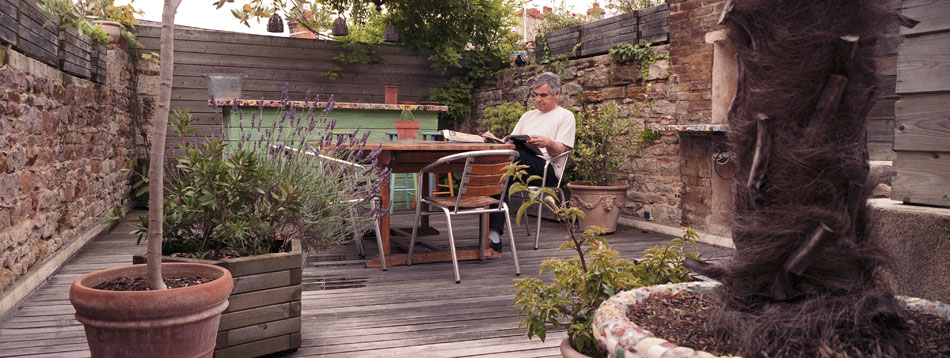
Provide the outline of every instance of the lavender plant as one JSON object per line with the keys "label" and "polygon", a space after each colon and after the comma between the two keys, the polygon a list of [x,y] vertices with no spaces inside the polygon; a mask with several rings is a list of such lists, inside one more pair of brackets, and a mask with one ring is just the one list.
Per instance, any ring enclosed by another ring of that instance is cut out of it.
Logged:
{"label": "lavender plant", "polygon": [[[307,100],[305,108],[294,108],[285,93],[275,121],[265,121],[262,107],[247,116],[235,107],[239,120],[232,140],[220,132],[204,142],[197,143],[190,137],[192,118],[187,112],[176,110],[170,126],[181,138],[177,153],[166,167],[164,190],[163,254],[210,259],[255,255],[284,250],[292,239],[300,239],[307,248],[320,249],[346,242],[352,229],[340,221],[367,227],[382,212],[368,205],[390,173],[376,168],[375,161],[380,149],[367,150],[365,146],[369,133],[345,137],[331,134],[336,122],[327,117],[334,105],[332,97],[323,109],[318,108],[318,100]],[[140,241],[147,234],[148,216],[140,216],[134,233]],[[365,164],[362,168],[320,158],[313,151],[344,161]],[[117,211],[111,219],[115,222],[122,219]],[[366,214],[353,216],[354,211]]]}

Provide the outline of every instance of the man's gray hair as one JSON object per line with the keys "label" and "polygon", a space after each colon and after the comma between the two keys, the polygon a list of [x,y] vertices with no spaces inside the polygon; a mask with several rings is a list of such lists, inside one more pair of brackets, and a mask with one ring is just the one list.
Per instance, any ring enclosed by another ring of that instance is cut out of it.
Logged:
{"label": "man's gray hair", "polygon": [[560,81],[559,76],[551,72],[544,72],[537,76],[534,81],[532,88],[536,88],[546,84],[548,85],[552,94],[556,94],[560,93]]}

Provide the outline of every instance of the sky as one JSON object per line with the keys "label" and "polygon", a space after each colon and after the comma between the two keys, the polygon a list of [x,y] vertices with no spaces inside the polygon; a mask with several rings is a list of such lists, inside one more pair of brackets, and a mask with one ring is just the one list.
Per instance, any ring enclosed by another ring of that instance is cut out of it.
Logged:
{"label": "sky", "polygon": [[[212,0],[182,0],[176,15],[176,24],[201,28],[266,35],[287,36],[286,29],[284,34],[271,34],[266,31],[266,18],[259,23],[251,21],[251,28],[239,23],[228,10],[237,7],[244,3],[242,0],[237,0],[220,9],[216,9]],[[546,6],[557,8],[563,4],[565,8],[578,12],[586,11],[595,0],[530,0],[527,6],[540,8]],[[163,7],[163,0],[134,0],[133,5],[144,11],[144,20],[160,21]],[[117,0],[116,4],[124,4],[129,2],[124,0]],[[601,7],[606,6],[606,0],[600,0]]]}

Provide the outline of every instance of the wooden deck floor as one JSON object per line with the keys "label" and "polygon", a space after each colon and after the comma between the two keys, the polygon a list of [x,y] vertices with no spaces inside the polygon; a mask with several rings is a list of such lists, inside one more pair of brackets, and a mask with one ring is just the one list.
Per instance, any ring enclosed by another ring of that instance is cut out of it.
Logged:
{"label": "wooden deck floor", "polygon": [[[451,263],[391,267],[387,272],[363,267],[365,260],[358,257],[353,243],[319,254],[310,254],[303,274],[302,347],[294,353],[280,356],[308,357],[559,357],[558,344],[565,335],[563,330],[550,331],[545,343],[537,339],[529,340],[518,327],[519,318],[510,288],[515,277],[508,241],[504,238],[505,246],[502,260],[460,262],[461,284],[454,283]],[[89,357],[82,327],[73,317],[74,312],[68,300],[68,286],[81,274],[103,268],[131,263],[131,253],[143,250],[128,234],[129,228],[123,225],[112,234],[102,234],[84,248],[19,308],[0,321],[0,357]],[[542,226],[541,250],[533,251],[533,236],[529,237],[522,226],[515,231],[523,277],[537,277],[541,261],[552,256],[570,256],[571,252],[557,252],[565,233],[559,223],[545,222]],[[629,259],[638,258],[643,249],[668,242],[672,237],[620,226],[617,233],[606,236],[613,248]],[[453,223],[461,237],[459,246],[475,247],[476,220],[473,216]],[[731,250],[701,244],[700,249],[706,258],[722,258],[731,254]],[[434,215],[432,224],[444,234],[427,238],[432,242],[445,245],[444,220]],[[398,213],[393,222],[409,222],[412,215]],[[366,245],[371,258],[376,251],[375,241],[366,239]]]}

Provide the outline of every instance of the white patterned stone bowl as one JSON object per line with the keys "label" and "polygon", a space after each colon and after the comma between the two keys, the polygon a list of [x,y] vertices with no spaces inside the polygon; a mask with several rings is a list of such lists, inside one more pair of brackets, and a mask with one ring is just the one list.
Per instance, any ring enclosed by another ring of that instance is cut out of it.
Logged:
{"label": "white patterned stone bowl", "polygon": [[[598,342],[608,353],[609,357],[620,358],[712,358],[716,357],[710,353],[676,345],[663,339],[654,337],[653,333],[641,328],[627,318],[630,307],[649,299],[687,294],[710,294],[720,284],[716,282],[690,282],[684,283],[641,287],[616,294],[601,305],[595,313],[593,325],[593,332]],[[896,296],[906,309],[928,312],[950,321],[950,304],[902,296]]]}

